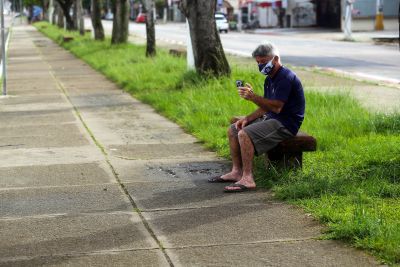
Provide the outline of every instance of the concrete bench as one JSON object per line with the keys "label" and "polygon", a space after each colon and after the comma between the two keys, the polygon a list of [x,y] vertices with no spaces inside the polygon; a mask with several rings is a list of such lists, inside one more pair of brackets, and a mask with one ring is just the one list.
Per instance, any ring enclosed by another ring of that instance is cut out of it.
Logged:
{"label": "concrete bench", "polygon": [[[303,160],[303,152],[309,152],[316,151],[317,145],[317,140],[313,137],[304,132],[298,132],[296,136],[281,142],[274,148],[266,153],[265,158],[267,169],[271,164],[279,168],[302,168]],[[234,123],[244,117],[233,117],[229,122]]]}

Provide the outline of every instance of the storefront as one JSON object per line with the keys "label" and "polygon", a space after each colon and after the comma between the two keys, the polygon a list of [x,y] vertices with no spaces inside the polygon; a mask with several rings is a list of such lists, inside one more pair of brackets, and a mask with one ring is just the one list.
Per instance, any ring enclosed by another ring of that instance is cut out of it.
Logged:
{"label": "storefront", "polygon": [[242,1],[240,6],[242,11],[243,24],[257,21],[260,27],[301,27],[316,26],[316,10],[314,1],[308,0],[249,0],[245,1]]}

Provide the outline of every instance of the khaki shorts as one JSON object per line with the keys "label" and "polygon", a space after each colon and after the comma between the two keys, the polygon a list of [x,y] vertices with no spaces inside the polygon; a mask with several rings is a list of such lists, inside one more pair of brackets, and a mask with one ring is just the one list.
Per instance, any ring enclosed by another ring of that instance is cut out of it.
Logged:
{"label": "khaki shorts", "polygon": [[[256,155],[260,155],[270,150],[276,146],[281,142],[294,136],[294,135],[277,120],[273,119],[258,118],[242,129],[248,134],[248,135],[252,141],[255,151]],[[239,131],[235,128],[235,124],[232,124],[231,126],[232,132],[237,136]]]}

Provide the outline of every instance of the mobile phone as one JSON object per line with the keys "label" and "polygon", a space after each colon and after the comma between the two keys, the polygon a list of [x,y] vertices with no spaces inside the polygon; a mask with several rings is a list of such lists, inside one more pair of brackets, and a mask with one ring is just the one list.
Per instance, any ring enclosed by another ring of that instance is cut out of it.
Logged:
{"label": "mobile phone", "polygon": [[236,87],[240,88],[238,87],[244,87],[244,81],[242,80],[236,80]]}

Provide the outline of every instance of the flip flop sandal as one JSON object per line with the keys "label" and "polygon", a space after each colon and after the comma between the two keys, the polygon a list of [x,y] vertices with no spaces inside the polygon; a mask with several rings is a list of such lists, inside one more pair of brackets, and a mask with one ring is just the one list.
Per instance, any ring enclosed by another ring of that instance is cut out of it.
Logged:
{"label": "flip flop sandal", "polygon": [[235,180],[227,180],[223,179],[219,176],[214,176],[216,177],[209,178],[208,181],[210,183],[226,183],[231,182],[229,183],[236,182]]}
{"label": "flip flop sandal", "polygon": [[236,189],[226,189],[225,187],[224,192],[227,193],[236,193],[248,191],[254,190],[257,188],[250,188],[246,186],[241,184],[233,183],[226,187],[232,187]]}

